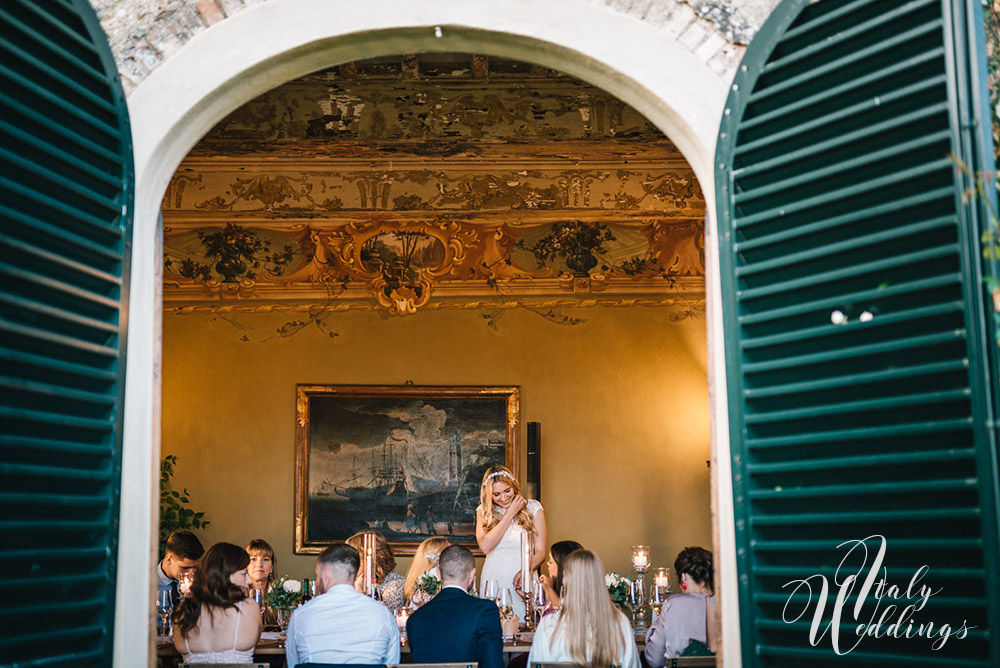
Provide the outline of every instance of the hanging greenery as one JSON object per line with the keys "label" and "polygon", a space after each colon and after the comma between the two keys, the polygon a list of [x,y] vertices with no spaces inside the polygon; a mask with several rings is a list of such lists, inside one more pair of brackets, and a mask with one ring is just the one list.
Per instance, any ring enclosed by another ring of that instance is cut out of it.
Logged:
{"label": "hanging greenery", "polygon": [[987,78],[990,94],[990,107],[992,122],[995,158],[1000,156],[1000,120],[997,113],[1000,108],[1000,3],[996,0],[991,0],[984,5],[987,63]]}

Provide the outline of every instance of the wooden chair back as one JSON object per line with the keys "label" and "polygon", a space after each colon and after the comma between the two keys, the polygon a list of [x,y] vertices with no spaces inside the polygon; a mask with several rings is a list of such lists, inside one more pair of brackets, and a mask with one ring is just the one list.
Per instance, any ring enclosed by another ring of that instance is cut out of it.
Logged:
{"label": "wooden chair back", "polygon": [[692,656],[690,657],[675,657],[666,659],[666,668],[690,668],[699,667],[716,666],[716,656],[702,656],[698,657]]}

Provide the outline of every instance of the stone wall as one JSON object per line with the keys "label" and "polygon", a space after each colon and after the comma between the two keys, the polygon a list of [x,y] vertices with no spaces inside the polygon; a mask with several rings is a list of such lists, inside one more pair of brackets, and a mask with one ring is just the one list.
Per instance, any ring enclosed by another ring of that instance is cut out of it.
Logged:
{"label": "stone wall", "polygon": [[[105,30],[117,60],[126,92],[131,93],[153,70],[170,57],[197,33],[263,0],[91,0]],[[602,5],[656,27],[668,39],[676,40],[709,66],[717,75],[727,80],[731,77],[747,44],[779,0],[582,0],[575,0]]]}

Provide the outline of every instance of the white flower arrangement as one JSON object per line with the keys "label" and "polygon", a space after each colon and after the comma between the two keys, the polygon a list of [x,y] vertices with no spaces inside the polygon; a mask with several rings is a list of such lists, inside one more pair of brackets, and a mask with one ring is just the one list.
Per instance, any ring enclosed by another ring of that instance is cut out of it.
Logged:
{"label": "white flower arrangement", "polygon": [[632,581],[616,572],[609,573],[611,574],[606,574],[605,579],[611,601],[622,610],[626,609],[625,605],[629,589]]}
{"label": "white flower arrangement", "polygon": [[289,579],[284,576],[274,581],[274,582],[266,594],[265,601],[268,606],[275,609],[292,609],[298,605],[303,597],[302,586],[302,581]]}

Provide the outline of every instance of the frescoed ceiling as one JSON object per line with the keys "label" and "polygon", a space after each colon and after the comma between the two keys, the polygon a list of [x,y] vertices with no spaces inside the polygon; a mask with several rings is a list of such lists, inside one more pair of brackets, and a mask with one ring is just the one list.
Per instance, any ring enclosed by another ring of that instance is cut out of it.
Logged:
{"label": "frescoed ceiling", "polygon": [[217,125],[191,152],[173,177],[164,199],[164,304],[175,312],[229,310],[264,311],[282,306],[381,309],[397,315],[432,308],[472,308],[502,305],[700,305],[704,298],[703,231],[704,199],[690,167],[671,142],[628,105],[579,80],[527,64],[459,54],[428,54],[350,63],[289,82],[244,105]]}

